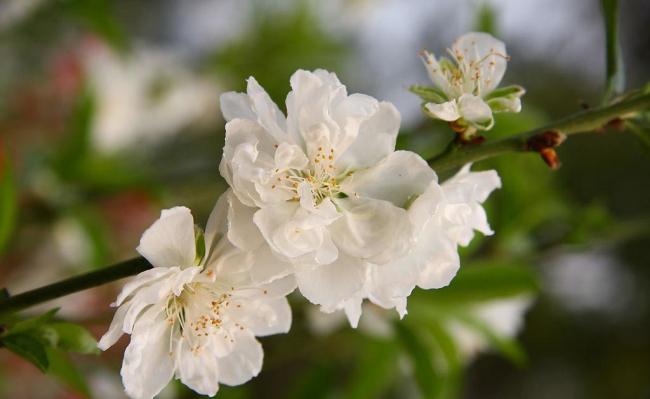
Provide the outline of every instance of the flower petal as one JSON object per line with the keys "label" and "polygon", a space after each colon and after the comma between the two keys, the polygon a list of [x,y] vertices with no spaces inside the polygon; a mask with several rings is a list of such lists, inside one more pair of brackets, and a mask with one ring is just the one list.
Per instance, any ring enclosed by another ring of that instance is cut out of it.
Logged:
{"label": "flower petal", "polygon": [[479,86],[481,95],[485,95],[498,86],[504,76],[507,65],[507,55],[505,44],[501,41],[486,33],[480,32],[470,32],[459,37],[454,43],[451,50],[456,54],[462,54],[462,62],[471,67],[467,69],[474,69],[479,68],[480,74]]}
{"label": "flower petal", "polygon": [[181,382],[201,395],[212,396],[216,395],[219,388],[219,363],[217,358],[208,346],[202,347],[200,352],[192,350],[191,344],[189,340],[181,338],[178,346],[176,358],[176,374]]}
{"label": "flower petal", "polygon": [[337,260],[331,264],[318,266],[311,268],[306,268],[296,272],[296,278],[301,294],[311,302],[333,310],[352,297],[362,288],[366,277],[366,264],[362,260],[344,255],[340,254]]}
{"label": "flower petal", "polygon": [[393,152],[395,148],[396,138],[398,133],[401,120],[401,116],[397,110],[391,103],[385,102],[380,102],[377,111],[360,125],[359,132],[357,138],[336,161],[337,168],[341,171],[371,167]]}
{"label": "flower petal", "polygon": [[261,369],[263,360],[263,351],[261,345],[249,331],[240,331],[232,334],[232,338],[234,342],[233,350],[226,356],[218,359],[219,370],[220,370],[218,379],[221,383],[232,386],[243,384],[252,378],[258,375]]}
{"label": "flower petal", "polygon": [[98,343],[97,347],[103,351],[106,350],[115,344],[123,334],[122,327],[124,323],[124,318],[128,309],[128,306],[120,306],[116,311],[109,327],[107,331],[101,338]]}
{"label": "flower petal", "polygon": [[163,210],[159,219],[150,227],[144,232],[137,250],[142,255],[153,265],[157,267],[186,267],[195,265],[196,251],[196,247],[194,229],[194,221],[190,210],[185,207],[174,207],[174,208]]}
{"label": "flower petal", "polygon": [[228,122],[235,119],[257,120],[252,109],[252,105],[250,99],[246,93],[227,92],[220,95],[220,107],[225,120]]}
{"label": "flower petal", "polygon": [[278,297],[273,299],[252,301],[247,303],[242,303],[241,307],[231,310],[232,317],[237,319],[238,323],[253,332],[254,336],[266,336],[281,333],[286,333],[290,330],[292,316],[290,307],[285,297]]}
{"label": "flower petal", "polygon": [[488,130],[492,128],[494,124],[494,121],[491,108],[485,102],[481,97],[468,94],[463,94],[458,101],[461,116],[467,122],[479,129]]}
{"label": "flower petal", "polygon": [[452,122],[458,120],[461,116],[456,100],[452,100],[447,102],[439,104],[433,103],[425,103],[425,109],[430,113],[436,118],[445,121]]}
{"label": "flower petal", "polygon": [[342,217],[335,222],[330,228],[334,240],[340,251],[352,256],[375,263],[384,263],[395,257],[400,255],[407,251],[412,241],[412,229],[405,210],[395,206],[390,202],[365,198],[350,198],[337,200],[337,204],[342,210]]}
{"label": "flower petal", "polygon": [[373,167],[355,172],[341,183],[341,190],[351,197],[357,196],[384,200],[390,202],[398,207],[404,207],[409,200],[425,191],[430,183],[437,180],[436,174],[420,156],[410,151],[395,151]]}

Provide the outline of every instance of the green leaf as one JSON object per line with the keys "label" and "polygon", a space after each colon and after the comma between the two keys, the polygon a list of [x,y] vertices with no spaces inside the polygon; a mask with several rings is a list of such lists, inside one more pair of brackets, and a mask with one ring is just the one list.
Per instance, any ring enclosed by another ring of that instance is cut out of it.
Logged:
{"label": "green leaf", "polygon": [[423,99],[426,102],[443,103],[448,101],[447,96],[440,90],[436,88],[428,86],[417,85],[409,86],[409,91],[417,95]]}
{"label": "green leaf", "polygon": [[54,166],[62,176],[67,177],[75,174],[88,154],[90,147],[90,135],[95,106],[93,98],[90,92],[86,90],[81,93],[77,99],[67,127],[68,131],[64,141],[54,159]]}
{"label": "green leaf", "polygon": [[48,369],[49,363],[45,346],[39,339],[29,334],[14,334],[3,337],[1,341],[4,346],[11,351],[21,357],[30,362],[44,372]]}
{"label": "green leaf", "polygon": [[43,326],[52,320],[52,319],[59,309],[55,308],[45,313],[35,317],[23,320],[17,322],[7,330],[6,335],[20,334],[26,332],[34,330]]}
{"label": "green leaf", "polygon": [[365,338],[362,344],[362,352],[360,358],[352,375],[346,393],[344,397],[350,399],[371,399],[379,397],[392,381],[397,365],[397,356],[399,352],[397,347],[394,342]]}
{"label": "green leaf", "polygon": [[534,292],[538,291],[538,285],[536,277],[530,268],[518,264],[486,263],[464,266],[453,280],[449,286],[433,291],[427,292],[423,297],[432,302],[450,302],[454,303],[471,302],[476,302]]}
{"label": "green leaf", "polygon": [[604,18],[606,38],[606,85],[604,98],[604,102],[609,102],[614,96],[623,92],[625,84],[625,78],[623,61],[620,48],[620,43],[618,37],[618,0],[601,0],[601,4]]}
{"label": "green leaf", "polygon": [[409,358],[413,366],[416,381],[420,389],[423,396],[427,398],[436,398],[442,387],[442,381],[439,375],[435,371],[433,363],[433,352],[430,347],[427,347],[425,343],[418,334],[417,330],[413,329],[405,323],[397,320],[393,325],[398,339]]}
{"label": "green leaf", "polygon": [[494,9],[488,2],[484,2],[478,6],[476,17],[475,28],[476,31],[489,33],[496,36],[496,15]]}
{"label": "green leaf", "polygon": [[0,142],[0,255],[4,252],[8,245],[10,239],[15,227],[18,213],[17,198],[17,191],[10,160],[4,150]]}
{"label": "green leaf", "polygon": [[46,372],[53,376],[70,388],[87,398],[91,397],[90,390],[85,378],[83,374],[78,369],[65,353],[60,350],[51,347],[47,347],[46,352],[49,363],[49,368]]}
{"label": "green leaf", "polygon": [[117,50],[124,51],[128,49],[128,43],[127,36],[123,28],[117,21],[111,6],[111,2],[107,0],[69,0],[67,3],[69,12],[78,18],[92,30],[99,35]]}
{"label": "green leaf", "polygon": [[96,341],[92,334],[82,326],[76,324],[65,322],[56,322],[48,324],[45,328],[53,330],[57,335],[58,339],[56,345],[60,349],[67,352],[73,352],[87,354],[98,354],[99,352]]}

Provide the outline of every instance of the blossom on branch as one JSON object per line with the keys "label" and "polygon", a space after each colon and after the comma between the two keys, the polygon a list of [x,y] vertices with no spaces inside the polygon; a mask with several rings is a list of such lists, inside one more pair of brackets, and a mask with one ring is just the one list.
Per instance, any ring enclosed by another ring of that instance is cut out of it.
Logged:
{"label": "blossom on branch", "polygon": [[123,333],[131,334],[131,340],[125,352],[121,373],[127,394],[134,398],[151,398],[158,394],[174,377],[200,394],[214,396],[220,384],[239,385],[257,375],[261,369],[263,357],[262,347],[255,337],[288,332],[291,322],[291,312],[285,296],[295,288],[295,280],[290,276],[262,285],[253,284],[250,275],[253,260],[251,254],[235,246],[228,238],[228,198],[225,194],[218,202],[209,218],[205,234],[195,226],[190,210],[182,206],[162,211],[161,217],[143,234],[137,251],[155,267],[138,275],[124,286],[114,305],[118,307],[109,329],[99,342],[99,346],[103,351],[114,344]]}
{"label": "blossom on branch", "polygon": [[437,59],[434,55],[426,51],[422,51],[421,56],[434,87],[415,86],[410,89],[427,101],[424,105],[425,112],[431,117],[452,123],[452,127],[459,133],[467,133],[465,137],[469,138],[478,130],[490,130],[494,124],[493,112],[518,112],[522,109],[520,97],[526,92],[521,86],[497,87],[505,74],[508,58],[504,43],[486,33],[472,32],[459,37],[447,51],[451,58],[441,57]]}

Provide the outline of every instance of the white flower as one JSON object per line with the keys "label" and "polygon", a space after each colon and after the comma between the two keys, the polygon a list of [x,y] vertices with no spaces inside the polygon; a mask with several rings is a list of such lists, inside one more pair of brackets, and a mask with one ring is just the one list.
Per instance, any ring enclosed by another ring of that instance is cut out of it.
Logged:
{"label": "white flower", "polygon": [[448,285],[456,274],[460,266],[460,260],[457,245],[467,246],[473,238],[475,229],[486,235],[494,234],[488,223],[485,211],[481,205],[494,189],[501,187],[501,182],[496,171],[469,172],[471,165],[467,164],[457,174],[440,185],[433,180],[424,193],[415,199],[408,209],[407,214],[414,228],[415,242],[408,253],[383,264],[370,268],[364,288],[357,292],[356,296],[346,301],[343,306],[351,323],[355,326],[361,314],[363,298],[369,298],[376,304],[386,308],[395,307],[401,316],[405,316],[407,299],[415,285],[425,289],[437,289]]}
{"label": "white flower", "polygon": [[287,113],[286,117],[253,78],[248,79],[247,93],[225,93],[221,99],[222,110],[227,121],[225,146],[220,170],[240,202],[254,210],[253,221],[261,233],[248,235],[250,243],[266,242],[275,255],[294,264],[299,288],[305,297],[328,311],[342,308],[346,301],[366,292],[376,264],[382,264],[408,252],[414,241],[413,228],[406,212],[407,205],[437,179],[435,174],[421,157],[409,151],[395,151],[395,143],[401,117],[393,105],[361,94],[349,95],[335,74],[322,70],[311,72],[299,70],[291,78],[292,90],[286,98]]}
{"label": "white flower", "polygon": [[474,130],[490,130],[494,123],[493,112],[519,112],[521,108],[520,97],[525,93],[524,89],[518,86],[512,86],[496,89],[505,74],[508,58],[504,43],[486,33],[472,32],[459,37],[448,51],[452,61],[442,56],[438,59],[431,53],[422,51],[422,59],[435,88],[423,88],[421,93],[416,90],[424,99],[430,101],[425,104],[426,111],[435,118],[450,122],[457,122],[461,126],[469,126]]}
{"label": "white flower", "polygon": [[225,195],[217,204],[211,215],[204,236],[195,226],[189,208],[177,207],[162,211],[161,217],[143,234],[138,250],[154,267],[138,275],[124,286],[114,305],[118,307],[108,332],[100,340],[99,347],[104,350],[113,345],[123,333],[131,334],[131,341],[125,352],[121,373],[127,394],[134,398],[153,398],[175,377],[198,393],[210,396],[216,395],[219,384],[235,385],[242,384],[258,374],[262,366],[263,352],[260,344],[254,337],[287,332],[291,322],[291,311],[284,296],[294,289],[296,283],[291,276],[262,286],[251,285],[249,269],[253,262],[251,254],[232,245],[226,236],[228,205]]}

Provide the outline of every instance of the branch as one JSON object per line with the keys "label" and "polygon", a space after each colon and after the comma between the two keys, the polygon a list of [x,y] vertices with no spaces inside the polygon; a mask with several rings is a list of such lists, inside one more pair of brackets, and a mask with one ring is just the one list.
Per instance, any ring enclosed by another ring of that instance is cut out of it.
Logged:
{"label": "branch", "polygon": [[134,275],[151,268],[151,265],[142,257],[132,259],[121,262],[114,265],[67,279],[62,281],[6,298],[0,299],[0,315],[4,314],[11,311],[16,311],[73,293],[101,285],[126,277]]}
{"label": "branch", "polygon": [[[475,162],[511,152],[541,152],[542,148],[535,144],[541,141],[556,138],[555,143],[549,143],[548,149],[558,145],[563,141],[562,137],[575,134],[591,132],[599,129],[613,121],[630,117],[645,109],[650,108],[650,93],[631,96],[619,102],[574,114],[539,128],[496,141],[483,144],[467,145],[462,146],[453,142],[441,153],[428,161],[429,165],[437,172],[456,168],[471,162]],[[550,132],[555,132],[556,137],[544,137]]]}

